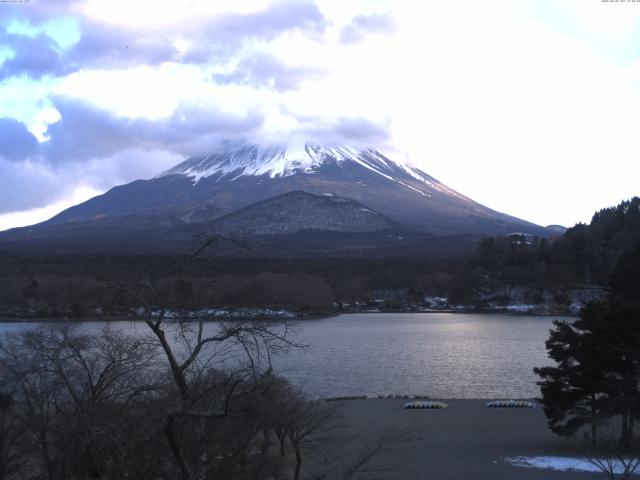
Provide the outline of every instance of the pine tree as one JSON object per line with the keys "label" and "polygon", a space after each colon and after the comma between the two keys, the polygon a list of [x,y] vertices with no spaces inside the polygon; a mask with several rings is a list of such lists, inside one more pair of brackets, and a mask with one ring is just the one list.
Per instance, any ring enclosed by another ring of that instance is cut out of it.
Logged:
{"label": "pine tree", "polygon": [[[550,357],[556,362],[557,366],[536,368],[533,371],[542,378],[538,383],[541,388],[542,397],[541,401],[551,430],[562,436],[572,436],[585,425],[589,425],[591,430],[591,440],[594,445],[597,439],[597,427],[604,417],[607,400],[606,387],[606,378],[602,372],[600,345],[590,333],[589,315],[585,315],[588,320],[579,319],[572,323],[556,320],[546,345]],[[596,308],[595,305],[587,308]]]}
{"label": "pine tree", "polygon": [[533,369],[542,379],[537,383],[541,386],[542,402],[551,430],[560,435],[572,436],[585,425],[591,425],[592,442],[595,446],[598,422],[610,417],[619,416],[621,420],[621,440],[624,445],[630,445],[633,439],[635,423],[640,417],[640,248],[634,252],[621,257],[612,275],[609,296],[603,301],[590,303],[581,310],[580,317],[571,323],[555,321],[546,345],[550,358],[556,362],[556,366]]}
{"label": "pine tree", "polygon": [[608,301],[589,305],[581,313],[581,321],[590,326],[589,337],[598,344],[598,359],[597,364],[603,377],[602,390],[606,400],[602,403],[607,416],[619,416],[622,422],[621,431],[621,440],[624,445],[630,445],[633,437],[633,425],[640,406],[640,312],[628,304],[609,299]]}

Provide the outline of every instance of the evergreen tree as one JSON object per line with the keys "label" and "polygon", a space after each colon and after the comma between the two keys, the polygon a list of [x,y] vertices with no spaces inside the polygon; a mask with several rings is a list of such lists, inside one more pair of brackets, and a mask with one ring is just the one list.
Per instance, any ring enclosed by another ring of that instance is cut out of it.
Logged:
{"label": "evergreen tree", "polygon": [[562,436],[572,436],[585,425],[589,425],[591,430],[591,441],[595,446],[598,425],[604,417],[607,400],[606,387],[606,379],[602,372],[602,356],[599,344],[591,333],[590,321],[593,317],[587,313],[598,306],[592,305],[583,310],[584,316],[572,323],[556,320],[545,345],[551,357],[558,365],[533,369],[542,378],[538,383],[541,388],[542,397],[541,401],[551,430]]}
{"label": "evergreen tree", "polygon": [[612,300],[623,303],[640,304],[640,246],[633,251],[624,253],[618,261],[611,275],[610,282],[610,295]]}
{"label": "evergreen tree", "polygon": [[[628,444],[633,440],[634,421],[640,421],[640,246],[633,251],[623,254],[618,261],[612,273],[610,281],[610,306],[609,313],[611,322],[615,322],[618,334],[614,336],[610,345],[613,351],[611,357],[616,360],[616,369],[619,379],[618,405],[617,409],[622,417],[623,441]],[[625,216],[640,215],[640,208],[632,204]]]}
{"label": "evergreen tree", "polygon": [[546,345],[550,358],[556,362],[556,366],[533,369],[542,379],[537,383],[541,386],[542,402],[551,430],[561,435],[572,435],[585,425],[591,425],[592,441],[595,445],[598,422],[608,417],[619,416],[621,420],[621,440],[624,445],[630,445],[633,439],[635,423],[640,417],[640,248],[634,252],[621,257],[613,272],[609,297],[604,301],[590,303],[581,310],[579,318],[571,323],[555,321]]}
{"label": "evergreen tree", "polygon": [[637,416],[640,397],[639,387],[640,377],[640,312],[629,305],[611,300],[590,305],[581,311],[581,319],[592,327],[589,336],[593,341],[598,343],[598,365],[604,378],[603,389],[606,396],[606,401],[604,407],[608,416],[619,415],[622,421],[621,432],[621,440],[625,445],[629,445],[633,437],[633,428],[634,420]]}

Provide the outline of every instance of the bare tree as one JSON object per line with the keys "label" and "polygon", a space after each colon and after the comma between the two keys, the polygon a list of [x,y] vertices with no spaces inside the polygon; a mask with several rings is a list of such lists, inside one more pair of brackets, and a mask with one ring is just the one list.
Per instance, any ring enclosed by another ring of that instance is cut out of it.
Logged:
{"label": "bare tree", "polygon": [[338,411],[334,405],[330,405],[323,401],[309,400],[300,394],[290,406],[291,423],[288,429],[288,437],[294,450],[296,463],[293,478],[294,480],[298,480],[300,476],[303,457],[304,446],[315,441],[337,428],[336,421],[338,417]]}
{"label": "bare tree", "polygon": [[128,430],[125,411],[131,403],[156,388],[152,381],[151,369],[154,350],[140,340],[106,328],[97,335],[83,334],[72,324],[58,324],[26,330],[6,337],[0,347],[0,358],[5,383],[11,389],[16,419],[33,444],[31,450],[39,452],[40,466],[31,465],[32,472],[42,470],[50,480],[67,477],[72,474],[87,478],[101,478],[122,458],[122,445],[126,436],[123,432]]}
{"label": "bare tree", "polygon": [[66,400],[64,407],[59,409],[64,421],[58,430],[57,443],[67,449],[66,457],[68,465],[76,470],[87,472],[93,478],[102,478],[108,466],[118,462],[121,455],[118,445],[123,439],[127,427],[120,421],[124,412],[132,402],[143,398],[147,400],[146,394],[158,388],[152,371],[155,349],[139,338],[128,336],[107,326],[97,335],[89,335],[76,331],[77,327],[67,324],[49,328],[42,349],[52,372],[61,379]]}
{"label": "bare tree", "polygon": [[[184,296],[178,286],[183,283],[181,275],[177,275],[172,290],[162,293],[149,281],[130,286],[120,284],[119,291],[135,300],[144,313],[144,321],[161,352],[169,371],[175,399],[172,407],[167,409],[164,428],[164,434],[182,478],[190,480],[205,480],[216,470],[224,467],[237,452],[220,452],[220,436],[232,415],[241,416],[246,420],[252,415],[239,414],[230,407],[231,399],[245,397],[251,393],[255,399],[257,391],[250,392],[245,384],[239,392],[236,387],[250,378],[255,385],[263,372],[270,369],[272,356],[300,345],[291,339],[291,325],[287,322],[274,322],[264,319],[241,322],[207,323],[207,315],[194,315],[182,309],[181,300]],[[255,422],[244,421],[245,443],[253,441]],[[229,382],[220,382],[220,376],[210,375],[212,370],[224,368],[231,371],[225,374]],[[211,239],[195,252],[190,261],[195,261],[202,252],[217,239]],[[235,403],[246,406],[247,402],[245,398]]]}
{"label": "bare tree", "polygon": [[588,461],[595,466],[611,480],[631,480],[635,475],[640,474],[640,440],[636,440],[625,446],[623,442],[610,438],[606,438],[601,440],[596,448],[592,448]]}
{"label": "bare tree", "polygon": [[275,375],[269,370],[262,375],[258,383],[261,412],[260,413],[269,431],[275,435],[278,442],[278,448],[279,454],[283,459],[285,456],[285,446],[290,430],[294,426],[295,418],[292,414],[292,406],[296,405],[299,400],[298,392],[294,389],[288,381],[282,377]]}
{"label": "bare tree", "polygon": [[22,436],[22,432],[19,427],[14,411],[15,407],[15,402],[11,394],[6,392],[0,391],[0,480],[5,480],[11,478],[20,470],[21,460],[21,452],[19,448],[19,444]]}
{"label": "bare tree", "polygon": [[16,403],[14,413],[21,428],[28,433],[27,438],[29,454],[23,460],[35,470],[44,472],[44,476],[50,480],[58,478],[55,449],[53,443],[54,426],[59,415],[59,410],[57,405],[61,403],[61,383],[57,377],[50,372],[47,362],[39,347],[44,334],[42,330],[28,330],[5,337],[0,344],[0,365],[4,384]]}
{"label": "bare tree", "polygon": [[[370,463],[377,457],[387,451],[397,442],[413,431],[409,429],[389,428],[367,438],[350,435],[343,435],[332,438],[329,447],[318,451],[313,451],[314,456],[319,458],[320,467],[317,474],[312,476],[313,480],[324,480],[329,479],[348,480],[365,471],[371,472]],[[377,468],[375,472],[388,471],[388,468],[383,469]]]}

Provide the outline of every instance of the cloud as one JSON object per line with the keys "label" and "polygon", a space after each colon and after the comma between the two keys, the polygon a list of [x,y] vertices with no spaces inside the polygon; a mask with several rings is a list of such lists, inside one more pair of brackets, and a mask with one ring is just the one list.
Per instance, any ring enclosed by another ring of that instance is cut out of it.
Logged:
{"label": "cloud", "polygon": [[4,2],[0,11],[0,24],[6,24],[12,20],[21,19],[28,19],[34,22],[45,22],[51,20],[51,17],[68,14],[76,10],[77,5],[83,0],[57,0],[50,2]]}
{"label": "cloud", "polygon": [[213,105],[182,104],[171,116],[160,121],[151,121],[143,118],[129,119],[97,107],[83,100],[64,97],[54,97],[51,102],[62,118],[48,127],[48,141],[39,143],[22,122],[12,119],[0,119],[0,170],[3,174],[0,178],[0,213],[33,209],[63,199],[71,189],[88,186],[102,190],[140,178],[148,178],[192,155],[208,152],[224,139],[251,134],[262,125],[263,118],[260,113],[251,113],[245,116],[233,116],[219,110]]}
{"label": "cloud", "polygon": [[[223,140],[238,139],[282,141],[283,135],[264,124],[274,113],[257,109],[249,110],[242,114],[231,114],[217,108],[215,104],[182,102],[170,117],[154,120],[124,117],[80,99],[61,96],[51,98],[52,105],[60,115],[60,119],[48,127],[48,140],[39,144],[23,123],[10,119],[0,119],[0,152],[3,176],[0,180],[0,213],[36,208],[61,199],[73,188],[87,187],[102,190],[140,178],[148,178],[190,156],[206,154],[217,148]],[[326,117],[314,115],[299,115],[285,110],[281,115],[290,116],[295,126],[288,129],[284,138],[315,141],[328,144],[365,143],[380,145],[388,140],[389,124],[361,117]]]}
{"label": "cloud", "polygon": [[263,42],[272,40],[286,33],[297,31],[311,36],[320,34],[326,27],[328,23],[315,3],[308,1],[286,0],[271,4],[268,8],[255,12],[245,14],[233,13],[222,14],[215,17],[194,27],[197,33],[185,37],[193,43],[190,49],[182,55],[181,61],[185,63],[203,64],[214,60],[218,62],[228,61],[236,54],[245,43],[259,41]]}
{"label": "cloud", "polygon": [[60,200],[45,206],[21,211],[5,213],[0,213],[0,231],[12,228],[31,225],[42,222],[52,217],[65,209],[83,202],[104,192],[95,189],[84,187],[78,187],[65,196]]}
{"label": "cloud", "polygon": [[253,13],[245,14],[232,13],[220,15],[212,20],[207,29],[211,34],[208,38],[213,40],[228,42],[232,40],[237,41],[248,38],[273,39],[286,31],[295,30],[303,30],[308,33],[312,32],[319,33],[326,27],[327,21],[318,7],[312,1],[284,0],[272,4],[267,8]]}
{"label": "cloud", "polygon": [[374,145],[382,143],[390,139],[389,119],[385,119],[384,123],[376,122],[370,119],[359,117],[345,118],[343,117],[338,119],[326,129],[341,137],[343,143],[355,140],[362,142],[367,142]]}
{"label": "cloud", "polygon": [[38,141],[29,131],[24,124],[12,118],[0,118],[0,157],[10,161],[22,161],[33,155],[38,151],[39,147]]}
{"label": "cloud", "polygon": [[35,161],[13,162],[0,158],[0,170],[2,174],[0,178],[0,213],[21,211],[43,206],[56,200],[66,189],[60,187],[65,185],[64,177],[59,177],[47,166]]}
{"label": "cloud", "polygon": [[50,140],[42,144],[42,154],[52,164],[87,161],[92,159],[109,157],[129,149],[154,150],[162,150],[187,156],[199,153],[211,148],[221,138],[250,135],[262,125],[265,116],[260,112],[253,111],[243,115],[232,115],[219,109],[214,104],[198,104],[184,103],[178,106],[171,116],[153,121],[143,118],[128,118],[119,116],[108,110],[99,108],[83,100],[64,97],[56,97],[52,99],[54,106],[61,115],[61,120],[50,126],[48,132]]}
{"label": "cloud", "polygon": [[[144,65],[155,66],[167,62],[201,65],[213,62],[227,62],[242,49],[247,42],[268,41],[291,31],[300,31],[307,35],[319,34],[327,27],[327,21],[313,1],[283,0],[271,4],[258,11],[246,13],[224,13],[202,18],[191,18],[185,23],[171,25],[162,29],[152,28],[139,28],[134,25],[125,26],[107,23],[86,16],[77,18],[81,34],[79,40],[66,48],[56,48],[56,42],[45,32],[33,37],[28,35],[2,34],[0,40],[14,52],[13,58],[5,62],[0,71],[0,79],[26,74],[36,79],[44,75],[62,75],[88,68],[123,68]],[[42,22],[47,16],[65,12],[62,8],[56,9],[43,7],[39,1],[37,6],[19,11],[17,18],[27,22]],[[180,42],[190,47],[184,50],[179,48]],[[68,8],[76,3],[68,2]]]}
{"label": "cloud", "polygon": [[26,75],[37,79],[45,75],[61,75],[65,73],[67,69],[62,66],[57,52],[55,43],[51,38],[44,34],[40,34],[35,37],[25,35],[7,34],[0,34],[0,42],[13,53],[12,57],[6,60],[0,67],[0,80],[5,78]]}
{"label": "cloud", "polygon": [[397,31],[397,23],[393,16],[388,13],[383,14],[359,15],[354,17],[350,24],[346,26],[341,30],[340,37],[340,42],[344,44],[351,44],[360,42],[369,34],[388,34]]}
{"label": "cloud", "polygon": [[[223,140],[236,138],[259,139],[275,133],[264,124],[274,113],[258,109],[248,110],[241,114],[231,114],[209,103],[184,102],[179,105],[171,116],[153,121],[143,118],[128,118],[119,116],[108,110],[99,108],[83,100],[66,97],[56,97],[51,100],[62,118],[48,128],[49,141],[41,143],[39,153],[48,164],[57,165],[89,161],[93,159],[112,157],[121,152],[134,149],[141,151],[164,151],[184,157],[209,153]],[[286,134],[319,139],[325,138],[342,143],[353,141],[370,141],[380,142],[388,139],[389,120],[377,121],[358,116],[344,117],[327,117],[320,115],[300,115],[285,109],[280,115],[290,116],[295,125]]]}
{"label": "cloud", "polygon": [[[80,162],[72,162],[53,164],[40,160],[17,162],[10,162],[0,158],[0,170],[3,174],[0,178],[0,217],[5,214],[5,221],[11,219],[6,214],[13,212],[26,212],[34,210],[41,210],[37,221],[45,220],[46,215],[50,216],[71,205],[63,204],[57,212],[44,208],[52,204],[67,201],[73,192],[85,192],[84,197],[79,199],[75,203],[85,200],[92,196],[105,191],[116,185],[124,184],[139,178],[150,178],[183,160],[184,156],[160,150],[133,148],[125,148],[110,156],[96,157]],[[14,225],[21,223],[18,217]],[[0,220],[0,230],[4,226]]]}
{"label": "cloud", "polygon": [[178,59],[179,53],[172,41],[172,36],[170,32],[137,31],[133,28],[119,27],[92,20],[84,19],[80,23],[82,33],[79,41],[75,44],[62,56],[61,60],[76,71],[85,68],[116,68],[143,65],[157,65],[161,63]]}
{"label": "cloud", "polygon": [[153,177],[162,171],[166,170],[184,160],[182,155],[169,152],[165,150],[145,149],[131,147],[120,151],[110,157],[101,157],[75,165],[71,165],[69,170],[77,171],[80,180],[78,185],[89,185],[94,189],[105,191],[116,185],[121,185],[137,179],[147,179]]}
{"label": "cloud", "polygon": [[300,88],[305,82],[314,80],[326,74],[326,70],[316,67],[290,65],[271,53],[265,52],[254,52],[241,60],[231,73],[214,74],[213,78],[216,82],[224,84],[236,84],[247,85],[259,88],[266,87],[282,92]]}
{"label": "cloud", "polygon": [[372,145],[381,148],[388,145],[390,141],[389,119],[378,121],[362,117],[353,116],[351,117],[325,118],[319,117],[308,117],[301,121],[297,132],[292,132],[292,135],[297,136],[302,140],[323,145],[338,145],[353,144],[368,147]]}

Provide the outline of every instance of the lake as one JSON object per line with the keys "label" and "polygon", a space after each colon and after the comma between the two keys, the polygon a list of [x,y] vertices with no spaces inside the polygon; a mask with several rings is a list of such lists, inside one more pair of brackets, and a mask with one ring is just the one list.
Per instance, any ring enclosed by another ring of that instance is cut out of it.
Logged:
{"label": "lake", "polygon": [[[507,314],[415,313],[403,314],[381,313],[377,314],[347,314],[329,318],[303,321],[297,324],[296,339],[310,346],[303,350],[294,350],[285,356],[276,357],[273,362],[276,371],[286,376],[313,396],[410,394],[444,398],[525,398],[540,396],[532,368],[549,364],[544,344],[555,317]],[[121,328],[146,333],[146,327],[139,322],[113,322]],[[0,333],[29,327],[38,324],[0,323]],[[102,322],[85,322],[85,328],[99,328]]]}

